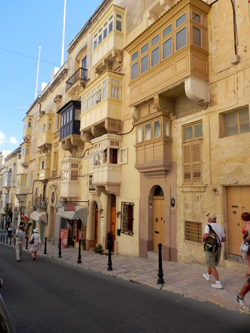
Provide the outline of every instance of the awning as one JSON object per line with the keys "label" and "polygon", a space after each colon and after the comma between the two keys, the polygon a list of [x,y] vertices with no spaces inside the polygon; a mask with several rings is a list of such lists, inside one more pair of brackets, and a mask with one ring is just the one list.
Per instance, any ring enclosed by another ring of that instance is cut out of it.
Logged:
{"label": "awning", "polygon": [[104,149],[102,148],[100,148],[94,151],[86,157],[85,156],[84,160],[89,159],[94,157],[98,154],[104,151]]}
{"label": "awning", "polygon": [[31,219],[36,221],[41,220],[45,223],[47,224],[48,223],[47,220],[47,216],[45,211],[41,211],[37,210],[38,211],[33,211],[30,216],[30,220]]}
{"label": "awning", "polygon": [[74,211],[64,211],[64,207],[62,207],[58,208],[57,215],[58,216],[62,217],[66,219],[72,220],[76,219],[76,220],[80,219],[87,228],[87,207],[80,206],[76,206],[76,210]]}

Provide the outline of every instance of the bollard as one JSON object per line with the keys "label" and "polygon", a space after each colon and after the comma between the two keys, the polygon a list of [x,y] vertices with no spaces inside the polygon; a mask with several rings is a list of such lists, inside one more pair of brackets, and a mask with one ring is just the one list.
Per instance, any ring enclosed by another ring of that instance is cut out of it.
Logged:
{"label": "bollard", "polygon": [[47,245],[47,237],[45,237],[45,241],[44,250],[44,254],[47,254],[47,247],[46,249]]}
{"label": "bollard", "polygon": [[3,235],[3,243],[5,243],[5,235]]}
{"label": "bollard", "polygon": [[1,233],[0,240],[2,243],[2,235]]}
{"label": "bollard", "polygon": [[58,258],[62,258],[61,253],[61,238],[59,238],[59,247]]}
{"label": "bollard", "polygon": [[28,249],[28,236],[26,236],[26,247],[24,248]]}
{"label": "bollard", "polygon": [[10,237],[9,245],[11,245],[11,241],[12,237],[10,235],[9,239]]}
{"label": "bollard", "polygon": [[79,247],[78,258],[77,263],[81,263],[81,239],[79,239]]}
{"label": "bollard", "polygon": [[6,234],[6,244],[8,244],[8,236]]}
{"label": "bollard", "polygon": [[158,277],[157,284],[164,284],[163,274],[162,263],[162,244],[160,243],[158,244],[159,252],[159,264]]}
{"label": "bollard", "polygon": [[108,232],[108,252],[109,250],[108,257],[108,266],[107,270],[109,271],[113,270],[112,266],[111,253],[112,243],[111,232]]}

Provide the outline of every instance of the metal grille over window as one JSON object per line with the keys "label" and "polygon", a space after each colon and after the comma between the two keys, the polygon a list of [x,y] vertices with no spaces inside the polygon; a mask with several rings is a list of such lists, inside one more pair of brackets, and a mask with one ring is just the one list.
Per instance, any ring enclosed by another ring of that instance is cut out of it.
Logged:
{"label": "metal grille over window", "polygon": [[133,214],[134,216],[133,211],[134,204],[132,203],[122,202],[121,205],[121,231],[125,233],[132,234],[133,234],[133,219],[134,221]]}
{"label": "metal grille over window", "polygon": [[200,222],[185,221],[185,240],[191,241],[194,242],[201,244],[202,242],[202,223]]}

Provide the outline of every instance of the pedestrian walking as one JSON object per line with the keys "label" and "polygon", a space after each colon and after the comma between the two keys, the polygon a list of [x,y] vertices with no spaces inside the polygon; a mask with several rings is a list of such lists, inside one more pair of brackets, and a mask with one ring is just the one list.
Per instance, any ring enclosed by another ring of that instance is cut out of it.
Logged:
{"label": "pedestrian walking", "polygon": [[16,258],[17,262],[20,262],[21,257],[22,253],[23,240],[24,238],[25,240],[26,234],[23,230],[23,225],[20,225],[16,231],[16,233],[13,240],[16,244]]}
{"label": "pedestrian walking", "polygon": [[239,303],[242,309],[246,311],[250,311],[250,308],[247,306],[246,305],[244,298],[247,293],[249,292],[250,288],[250,276],[247,281],[244,284],[241,290],[237,296],[236,297],[237,302]]}
{"label": "pedestrian walking", "polygon": [[8,231],[8,237],[11,237],[12,235],[12,227],[10,224],[7,231]]}
{"label": "pedestrian walking", "polygon": [[209,251],[210,250],[205,250],[205,264],[207,267],[207,274],[203,274],[203,277],[208,281],[212,280],[211,279],[211,275],[212,273],[216,281],[215,283],[210,285],[214,288],[221,289],[222,289],[222,285],[219,279],[219,275],[217,270],[216,267],[219,264],[221,255],[221,242],[225,242],[226,238],[224,230],[221,226],[217,225],[216,221],[217,217],[216,217],[215,213],[209,213],[207,216],[208,220],[208,224],[205,228],[205,232],[203,236],[203,242],[205,242],[209,235],[209,225],[211,226],[211,227],[217,235],[215,236],[219,239],[220,243],[218,248],[214,253]]}
{"label": "pedestrian walking", "polygon": [[248,212],[244,212],[241,216],[241,220],[245,222],[245,226],[242,231],[243,235],[244,234],[243,238],[246,244],[247,243],[249,244],[248,250],[245,254],[245,259],[248,267],[247,272],[245,275],[245,277],[250,277],[250,240],[248,241],[247,241],[248,237],[249,234],[250,236],[250,215]]}
{"label": "pedestrian walking", "polygon": [[36,229],[33,230],[33,233],[29,242],[30,244],[30,250],[32,253],[32,261],[35,261],[36,259],[37,251],[41,249],[41,238],[39,233],[37,232],[39,231],[37,227]]}

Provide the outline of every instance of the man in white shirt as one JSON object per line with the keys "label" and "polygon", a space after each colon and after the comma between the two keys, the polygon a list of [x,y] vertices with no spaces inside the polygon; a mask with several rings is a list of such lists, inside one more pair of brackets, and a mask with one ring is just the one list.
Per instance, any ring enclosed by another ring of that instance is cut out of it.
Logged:
{"label": "man in white shirt", "polygon": [[16,245],[16,256],[17,262],[20,262],[21,257],[22,253],[23,240],[25,239],[26,235],[27,234],[23,231],[24,225],[22,224],[21,223],[17,230],[15,235]]}
{"label": "man in white shirt", "polygon": [[[207,250],[205,250],[205,264],[207,267],[207,274],[203,274],[203,277],[208,281],[210,281],[212,273],[216,281],[216,283],[210,285],[213,287],[218,289],[222,289],[222,285],[219,279],[218,271],[217,271],[216,267],[219,264],[221,255],[221,243],[218,248],[214,253]],[[220,225],[216,224],[216,217],[215,213],[210,213],[206,216],[208,217],[208,222],[214,231],[217,235],[217,239],[219,239],[220,243],[226,241],[226,238],[224,230]],[[207,225],[205,229],[205,232],[203,236],[203,242],[205,242],[209,235],[209,226]]]}

